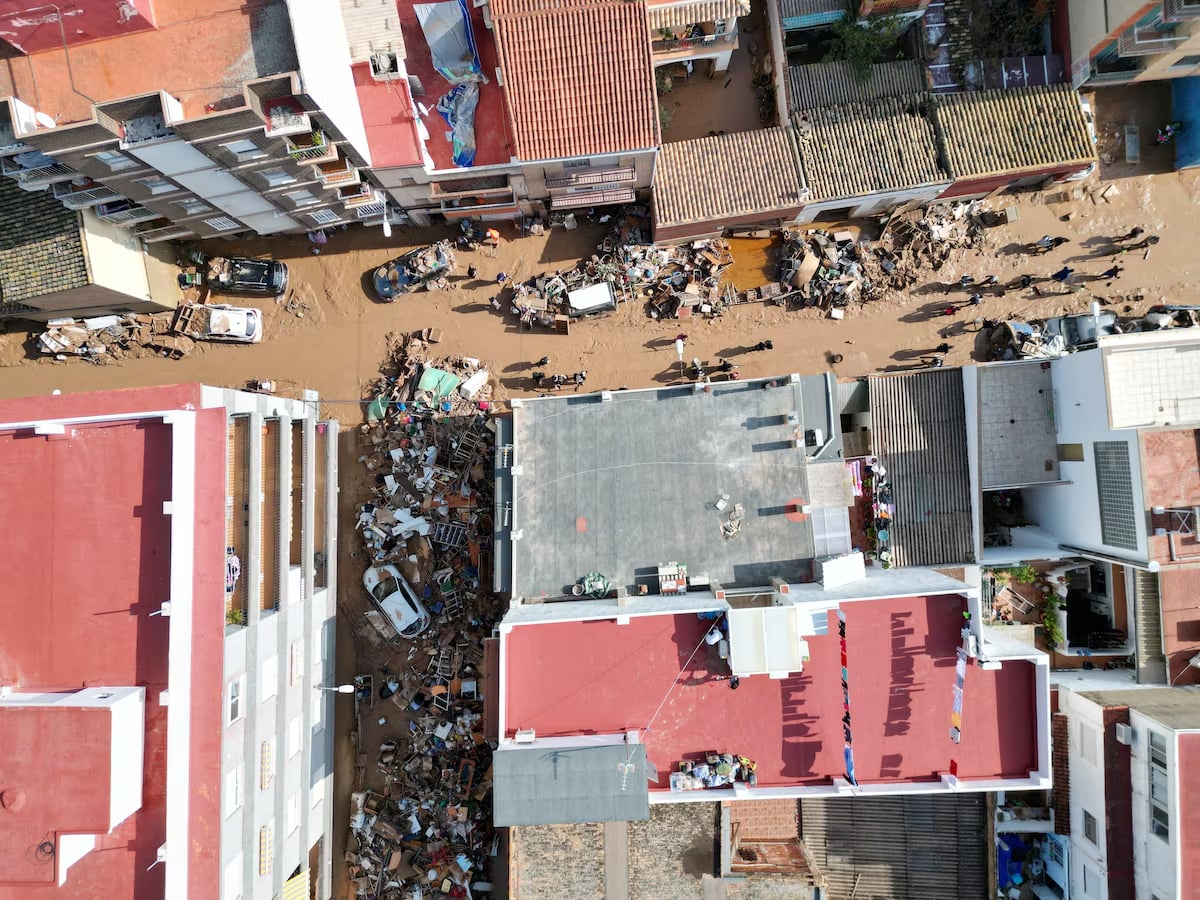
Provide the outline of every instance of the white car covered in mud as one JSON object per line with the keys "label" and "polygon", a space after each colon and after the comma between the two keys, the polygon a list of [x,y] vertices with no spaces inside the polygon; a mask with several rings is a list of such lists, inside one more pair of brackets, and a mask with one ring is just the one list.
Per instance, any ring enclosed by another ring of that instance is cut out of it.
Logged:
{"label": "white car covered in mud", "polygon": [[375,606],[399,636],[406,638],[416,638],[430,626],[431,617],[408,582],[394,565],[386,564],[366,569],[363,576],[363,583]]}

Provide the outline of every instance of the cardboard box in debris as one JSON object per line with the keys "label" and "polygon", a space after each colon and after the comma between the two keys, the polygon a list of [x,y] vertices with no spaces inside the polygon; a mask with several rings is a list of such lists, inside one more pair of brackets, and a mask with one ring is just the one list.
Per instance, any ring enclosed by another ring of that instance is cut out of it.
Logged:
{"label": "cardboard box in debris", "polygon": [[[496,620],[495,602],[485,587],[491,529],[493,424],[490,419],[492,384],[487,370],[477,358],[434,356],[439,333],[430,330],[417,334],[391,335],[387,374],[372,386],[365,424],[361,425],[362,462],[374,480],[371,499],[361,507],[358,522],[370,566],[396,565],[429,615],[429,624],[413,638],[403,638],[377,608],[367,612],[373,632],[384,646],[394,648],[378,679],[371,675],[356,678],[360,736],[363,718],[397,726],[377,748],[359,748],[360,763],[351,822],[353,841],[346,858],[358,896],[389,897],[433,896],[476,897],[487,889],[488,861],[495,851],[491,822],[491,747],[484,736],[482,691],[483,643]],[[377,790],[366,790],[369,753],[375,753],[374,781],[383,785]]]}

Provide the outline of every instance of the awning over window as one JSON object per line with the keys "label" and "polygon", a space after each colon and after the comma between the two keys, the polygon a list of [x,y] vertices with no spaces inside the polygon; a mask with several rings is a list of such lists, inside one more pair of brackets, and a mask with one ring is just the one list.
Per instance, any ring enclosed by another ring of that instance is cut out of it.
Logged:
{"label": "awning over window", "polygon": [[717,20],[728,20],[747,15],[750,11],[750,0],[685,0],[685,2],[651,6],[647,9],[651,31]]}

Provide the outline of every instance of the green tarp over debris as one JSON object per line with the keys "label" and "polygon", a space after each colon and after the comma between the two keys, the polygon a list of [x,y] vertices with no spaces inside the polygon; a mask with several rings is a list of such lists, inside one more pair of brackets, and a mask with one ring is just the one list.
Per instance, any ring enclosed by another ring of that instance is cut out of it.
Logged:
{"label": "green tarp over debris", "polygon": [[440,400],[450,395],[462,381],[459,377],[446,371],[430,367],[423,371],[418,386],[418,390],[431,392]]}

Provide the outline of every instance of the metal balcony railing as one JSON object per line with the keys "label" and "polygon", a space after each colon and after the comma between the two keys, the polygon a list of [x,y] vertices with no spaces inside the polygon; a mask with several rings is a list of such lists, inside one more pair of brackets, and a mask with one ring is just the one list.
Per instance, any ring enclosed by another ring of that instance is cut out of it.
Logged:
{"label": "metal balcony railing", "polygon": [[136,236],[149,243],[173,239],[178,239],[194,237],[194,233],[185,227],[179,225],[171,224],[165,226],[139,231]]}
{"label": "metal balcony railing", "polygon": [[631,166],[605,169],[586,169],[574,170],[567,174],[546,180],[546,188],[551,189],[558,189],[612,183],[621,184],[634,182],[636,178],[636,172]]}
{"label": "metal balcony railing", "polygon": [[99,205],[106,202],[122,199],[122,194],[103,185],[99,185],[88,189],[64,193],[59,196],[60,202],[69,209],[80,210]]}
{"label": "metal balcony railing", "polygon": [[359,206],[355,208],[356,216],[359,220],[367,220],[383,216],[386,211],[386,204],[382,202],[375,202],[365,205]]}
{"label": "metal balcony railing", "polygon": [[1135,25],[1121,34],[1118,40],[1118,52],[1121,57],[1146,56],[1167,52],[1178,46],[1187,39],[1186,35],[1154,27],[1143,27]]}
{"label": "metal balcony railing", "polygon": [[118,203],[111,206],[102,205],[96,209],[98,217],[104,221],[125,226],[131,226],[158,218],[160,214],[154,210],[131,203]]}
{"label": "metal balcony railing", "polygon": [[17,171],[13,176],[20,187],[26,190],[41,190],[51,185],[68,181],[80,177],[80,173],[68,166],[60,164],[56,164],[48,166]]}
{"label": "metal balcony railing", "polygon": [[1175,22],[1200,19],[1200,0],[1163,0],[1163,17],[1165,21]]}
{"label": "metal balcony railing", "polygon": [[657,38],[652,41],[652,53],[661,55],[687,51],[730,50],[737,48],[738,36],[737,32],[726,32],[728,33],[692,37],[674,38]]}
{"label": "metal balcony railing", "polygon": [[289,157],[298,162],[315,164],[337,160],[338,153],[337,148],[333,141],[321,131],[315,131],[306,134],[287,138]]}

